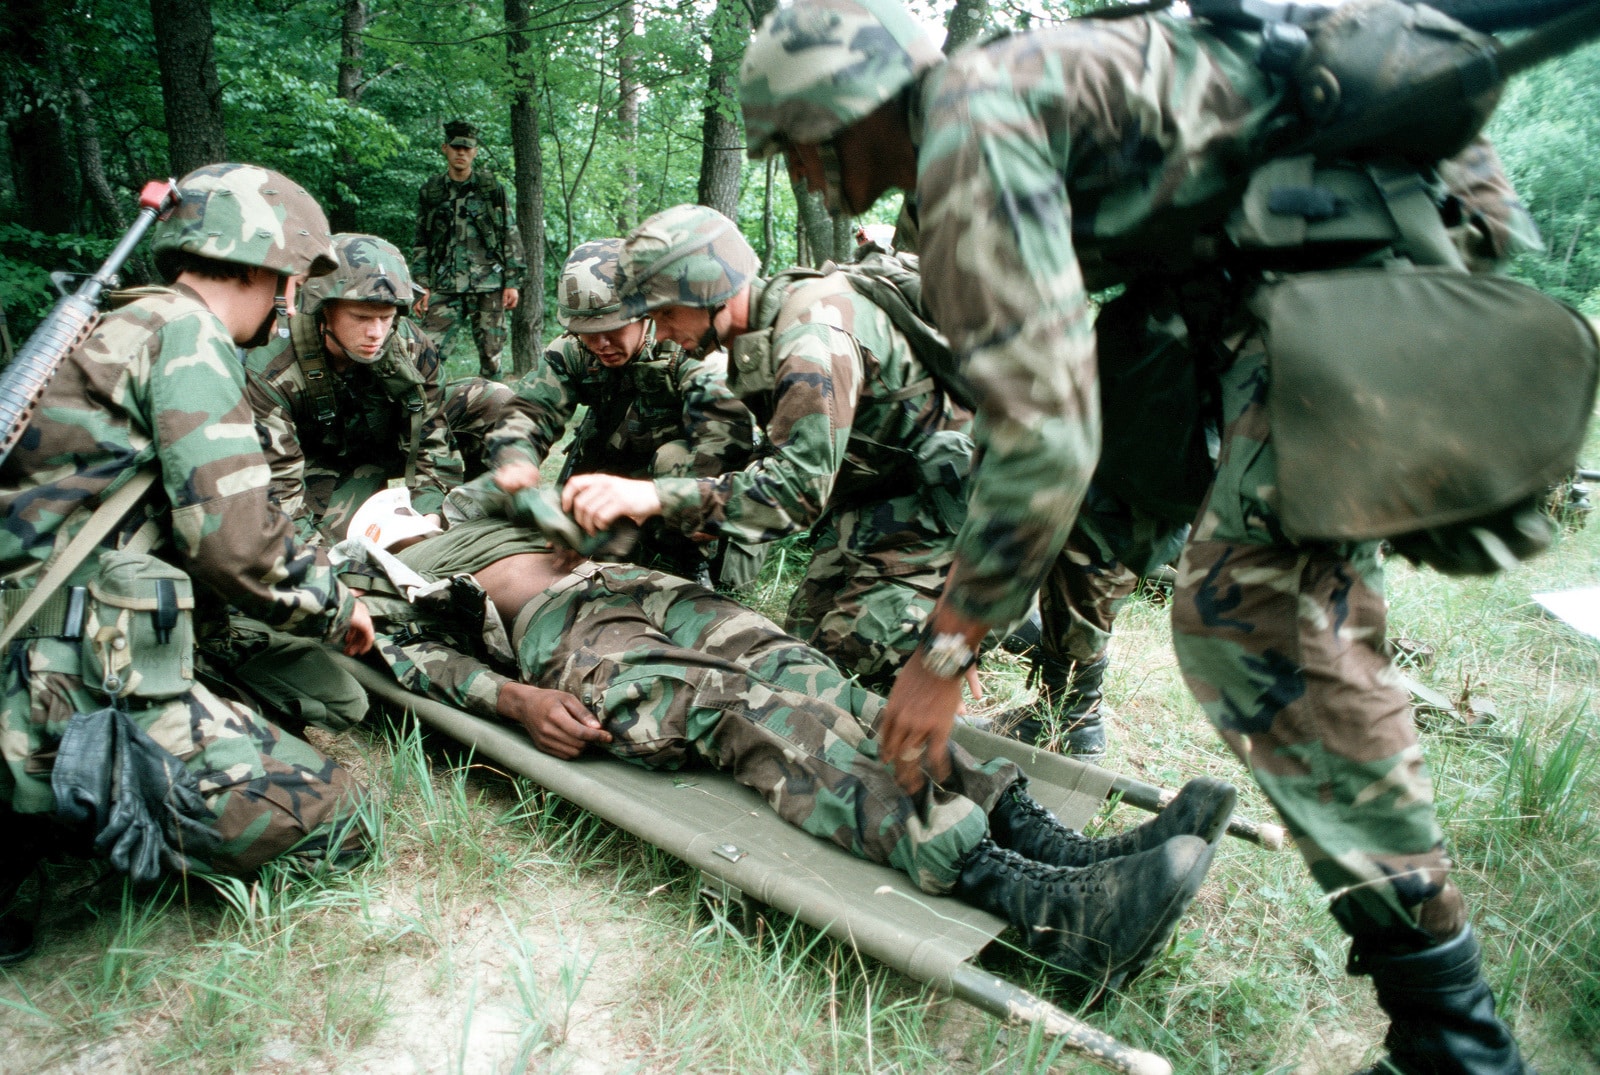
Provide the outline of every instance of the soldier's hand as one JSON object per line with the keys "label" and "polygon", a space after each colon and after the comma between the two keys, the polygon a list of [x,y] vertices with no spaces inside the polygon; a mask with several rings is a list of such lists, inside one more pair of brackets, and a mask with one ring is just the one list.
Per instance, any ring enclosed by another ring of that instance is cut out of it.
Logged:
{"label": "soldier's hand", "polygon": [[350,624],[345,633],[343,652],[352,657],[366,654],[372,647],[375,640],[375,631],[370,613],[362,601],[357,600],[352,611]]}
{"label": "soldier's hand", "polygon": [[494,475],[494,480],[497,486],[506,493],[514,493],[523,489],[537,487],[541,482],[541,475],[538,467],[530,462],[520,461],[503,465],[497,468]]}
{"label": "soldier's hand", "polygon": [[571,515],[586,532],[593,534],[609,528],[620,518],[627,517],[640,524],[662,512],[662,504],[652,482],[603,474],[585,474],[572,477],[562,489],[562,508]]}
{"label": "soldier's hand", "polygon": [[515,288],[505,288],[502,292],[502,301],[503,309],[508,310],[512,310],[518,305],[519,299],[519,290]]}
{"label": "soldier's hand", "polygon": [[425,316],[428,310],[430,293],[427,289],[423,289],[422,293],[415,303],[415,310],[418,317]]}
{"label": "soldier's hand", "polygon": [[944,678],[932,675],[921,663],[920,653],[915,653],[897,675],[877,730],[881,758],[891,769],[897,782],[907,794],[914,794],[921,789],[925,780],[924,769],[941,782],[950,775],[949,737],[956,714],[962,707],[962,689],[966,677]]}
{"label": "soldier's hand", "polygon": [[576,757],[591,743],[605,744],[612,741],[612,736],[603,729],[599,720],[574,696],[565,692],[539,688],[516,682],[507,682],[500,690],[496,707],[499,714],[517,722],[525,729],[539,750],[564,760]]}

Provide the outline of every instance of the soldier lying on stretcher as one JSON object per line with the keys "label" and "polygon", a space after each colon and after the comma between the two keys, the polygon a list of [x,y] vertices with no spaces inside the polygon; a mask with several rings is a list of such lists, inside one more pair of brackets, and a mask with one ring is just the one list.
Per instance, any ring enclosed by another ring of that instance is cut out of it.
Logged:
{"label": "soldier lying on stretcher", "polygon": [[344,579],[366,595],[378,629],[378,651],[403,685],[477,714],[513,718],[549,754],[570,759],[591,745],[651,769],[707,763],[760,793],[785,820],[860,857],[904,871],[924,892],[950,894],[1004,918],[1021,931],[1028,949],[1057,970],[1078,995],[1123,985],[1161,947],[1200,885],[1236,800],[1232,786],[1208,779],[1192,780],[1159,818],[1114,837],[1093,840],[1066,828],[1026,794],[1023,774],[1003,757],[982,764],[953,743],[943,772],[929,772],[917,794],[905,795],[880,757],[871,731],[885,703],[843,675],[826,656],[782,632],[762,615],[686,580],[633,565],[599,563],[553,547],[541,533],[517,524],[531,518],[535,489],[500,499],[503,515],[463,519],[445,532],[407,507],[403,488],[380,493],[357,513],[341,552],[353,557]]}

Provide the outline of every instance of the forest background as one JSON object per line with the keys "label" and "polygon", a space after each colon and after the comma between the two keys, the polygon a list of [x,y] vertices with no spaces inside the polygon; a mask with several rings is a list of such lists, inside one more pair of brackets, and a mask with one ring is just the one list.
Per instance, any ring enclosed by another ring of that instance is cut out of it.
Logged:
{"label": "forest background", "polygon": [[[92,271],[131,217],[143,182],[224,159],[274,166],[304,184],[327,207],[335,230],[373,232],[409,251],[420,183],[441,169],[442,122],[466,117],[483,130],[479,163],[505,180],[544,303],[524,302],[514,314],[515,369],[529,369],[543,340],[554,335],[553,288],[567,252],[580,242],[623,233],[654,211],[683,202],[708,203],[738,221],[770,271],[847,252],[852,222],[831,219],[816,198],[794,192],[780,163],[746,161],[737,104],[737,62],[752,27],[775,0],[293,0],[9,0],[0,11],[0,115],[6,134],[0,161],[0,299],[13,341],[23,340],[54,299],[50,270]],[[1600,310],[1600,51],[1593,48],[1542,67],[1512,85],[1492,129],[1509,171],[1545,235],[1547,250],[1520,260],[1513,272],[1592,314]],[[1100,6],[1066,0],[961,0],[912,5],[931,28],[947,28],[947,51],[989,30],[1043,25]],[[131,284],[147,281],[150,266],[137,259],[124,275]],[[898,203],[881,202],[872,219],[892,222]]]}

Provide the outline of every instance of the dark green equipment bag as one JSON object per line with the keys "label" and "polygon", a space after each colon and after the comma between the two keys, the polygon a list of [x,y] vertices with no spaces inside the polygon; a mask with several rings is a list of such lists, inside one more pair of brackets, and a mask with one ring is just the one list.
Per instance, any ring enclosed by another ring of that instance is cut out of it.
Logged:
{"label": "dark green equipment bag", "polygon": [[1269,276],[1250,299],[1270,363],[1272,381],[1267,402],[1271,436],[1277,454],[1279,507],[1286,535],[1296,540],[1358,540],[1389,538],[1398,550],[1448,573],[1482,573],[1501,569],[1548,546],[1552,530],[1528,512],[1550,484],[1570,472],[1582,443],[1600,375],[1600,351],[1593,326],[1573,309],[1509,278],[1397,265]]}

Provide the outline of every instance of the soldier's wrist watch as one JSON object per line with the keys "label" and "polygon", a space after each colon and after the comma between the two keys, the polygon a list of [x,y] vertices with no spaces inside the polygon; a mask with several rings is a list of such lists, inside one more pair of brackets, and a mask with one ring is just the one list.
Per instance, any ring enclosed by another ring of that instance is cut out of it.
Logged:
{"label": "soldier's wrist watch", "polygon": [[931,622],[923,630],[918,651],[924,668],[937,678],[952,679],[960,676],[977,663],[978,653],[966,640],[962,634],[953,632],[936,632]]}

